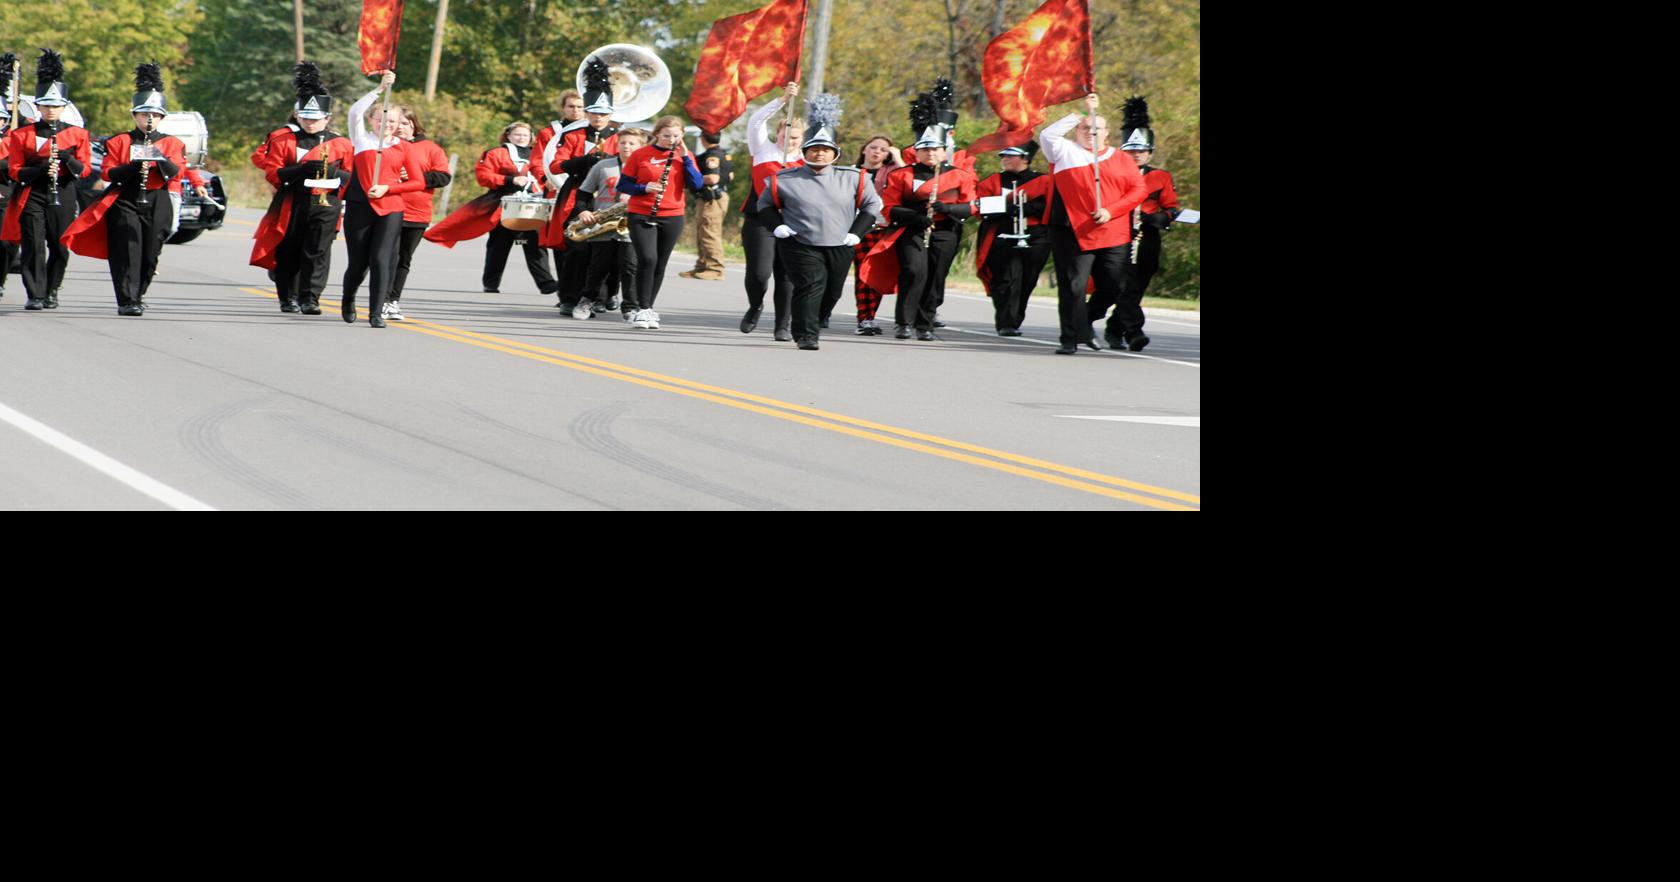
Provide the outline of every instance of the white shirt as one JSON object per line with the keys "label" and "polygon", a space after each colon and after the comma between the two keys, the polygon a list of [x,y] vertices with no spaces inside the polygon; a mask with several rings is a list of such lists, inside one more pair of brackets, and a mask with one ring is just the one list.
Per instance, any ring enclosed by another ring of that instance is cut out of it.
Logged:
{"label": "white shirt", "polygon": [[380,89],[375,89],[357,101],[349,110],[349,136],[355,153],[378,149],[398,143],[398,138],[394,135],[388,138],[381,144],[380,139],[368,130],[365,124],[366,115],[380,94]]}
{"label": "white shirt", "polygon": [[747,130],[747,140],[753,165],[774,162],[791,163],[803,157],[796,145],[790,145],[790,149],[784,152],[778,148],[770,134],[770,118],[784,106],[784,97],[777,97],[755,112],[749,119]]}

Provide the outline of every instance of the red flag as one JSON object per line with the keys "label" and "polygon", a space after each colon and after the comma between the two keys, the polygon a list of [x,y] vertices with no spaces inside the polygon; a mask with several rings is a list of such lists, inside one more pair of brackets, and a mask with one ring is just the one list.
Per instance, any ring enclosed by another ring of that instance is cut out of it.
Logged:
{"label": "red flag", "polygon": [[381,70],[394,70],[396,62],[396,52],[403,6],[403,0],[364,0],[360,20],[358,39],[362,60],[363,73],[370,75]]}
{"label": "red flag", "polygon": [[804,36],[807,0],[775,0],[764,7],[714,22],[696,68],[693,89],[684,110],[702,130],[721,131],[744,112],[749,102],[798,78]]}
{"label": "red flag", "polygon": [[1001,121],[998,130],[970,144],[970,153],[980,153],[1022,144],[1032,137],[1032,129],[1045,120],[1044,108],[1080,98],[1093,91],[1094,72],[1088,0],[1047,0],[1023,22],[990,41],[984,55],[982,78],[989,102]]}

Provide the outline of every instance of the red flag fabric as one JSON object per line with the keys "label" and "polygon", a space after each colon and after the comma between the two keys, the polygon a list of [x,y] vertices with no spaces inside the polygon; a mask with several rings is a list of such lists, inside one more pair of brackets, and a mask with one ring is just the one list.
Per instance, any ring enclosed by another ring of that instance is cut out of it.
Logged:
{"label": "red flag fabric", "polygon": [[364,0],[360,19],[358,39],[362,60],[363,73],[370,75],[381,70],[394,70],[396,62],[396,52],[403,6],[403,0]]}
{"label": "red flag fabric", "polygon": [[989,42],[983,58],[982,80],[989,102],[1001,121],[998,130],[973,142],[967,149],[972,153],[983,153],[1021,144],[1032,138],[1032,130],[1045,119],[1044,108],[1083,97],[1093,91],[1094,70],[1088,0],[1047,0],[1023,22]]}
{"label": "red flag fabric", "polygon": [[758,9],[715,21],[696,67],[693,89],[684,110],[700,129],[717,132],[728,126],[747,109],[747,103],[798,78],[805,28],[807,0],[778,0]]}

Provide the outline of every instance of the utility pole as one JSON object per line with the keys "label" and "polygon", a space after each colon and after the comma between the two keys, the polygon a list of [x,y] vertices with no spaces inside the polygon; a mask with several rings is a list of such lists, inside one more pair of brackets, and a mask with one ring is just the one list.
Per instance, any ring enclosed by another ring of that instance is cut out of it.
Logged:
{"label": "utility pole", "polygon": [[441,56],[448,6],[448,0],[439,0],[438,13],[434,29],[434,33],[424,95],[426,101],[431,102],[435,96],[437,77]]}
{"label": "utility pole", "polygon": [[833,0],[819,0],[816,32],[813,48],[813,61],[807,72],[808,96],[813,96],[823,91],[824,83],[824,74],[826,62]]}
{"label": "utility pole", "polygon": [[295,45],[296,49],[296,60],[300,62],[305,59],[303,13],[303,0],[294,0]]}

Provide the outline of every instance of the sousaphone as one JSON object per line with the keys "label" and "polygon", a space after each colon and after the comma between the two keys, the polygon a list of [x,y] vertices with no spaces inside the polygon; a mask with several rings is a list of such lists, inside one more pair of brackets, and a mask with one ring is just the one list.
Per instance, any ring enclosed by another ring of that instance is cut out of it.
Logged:
{"label": "sousaphone", "polygon": [[586,92],[585,68],[590,57],[598,58],[607,65],[612,89],[614,110],[610,117],[616,124],[649,119],[669,102],[673,81],[667,67],[651,48],[623,43],[603,46],[586,56],[579,66],[576,76],[576,88],[581,93]]}

